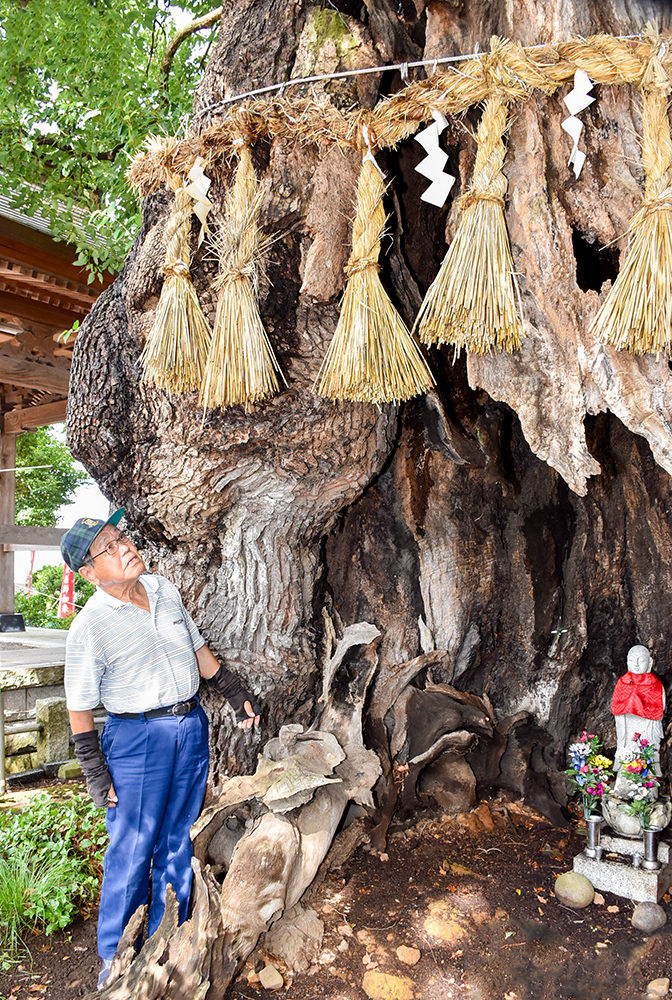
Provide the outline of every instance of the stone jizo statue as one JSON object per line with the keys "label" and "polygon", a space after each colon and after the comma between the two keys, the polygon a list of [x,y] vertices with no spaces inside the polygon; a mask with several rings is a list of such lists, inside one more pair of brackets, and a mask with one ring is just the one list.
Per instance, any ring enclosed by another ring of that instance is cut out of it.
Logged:
{"label": "stone jizo statue", "polygon": [[632,789],[621,767],[623,761],[632,757],[637,750],[637,744],[633,741],[636,733],[645,738],[655,749],[654,761],[656,774],[660,776],[659,749],[663,734],[662,718],[665,707],[665,694],[661,680],[651,673],[653,662],[650,652],[645,646],[635,645],[629,651],[627,657],[627,672],[618,679],[613,695],[611,709],[615,717],[617,741],[617,748],[614,761],[614,769],[618,772],[614,790],[616,795],[626,797]]}

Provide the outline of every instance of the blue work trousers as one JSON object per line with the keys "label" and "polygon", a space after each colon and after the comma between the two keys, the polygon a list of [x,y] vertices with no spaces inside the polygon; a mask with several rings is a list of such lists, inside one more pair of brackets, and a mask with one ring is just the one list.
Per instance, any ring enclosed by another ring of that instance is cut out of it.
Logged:
{"label": "blue work trousers", "polygon": [[188,715],[130,719],[109,715],[101,739],[101,744],[118,798],[118,806],[107,808],[106,821],[110,842],[105,854],[98,924],[98,949],[101,959],[112,959],[127,922],[138,906],[148,902],[151,875],[152,890],[147,933],[154,934],[164,914],[166,886],[171,883],[179,903],[179,921],[183,921],[187,915],[192,880],[190,828],[198,816],[202,804],[208,772],[208,719],[200,705]]}

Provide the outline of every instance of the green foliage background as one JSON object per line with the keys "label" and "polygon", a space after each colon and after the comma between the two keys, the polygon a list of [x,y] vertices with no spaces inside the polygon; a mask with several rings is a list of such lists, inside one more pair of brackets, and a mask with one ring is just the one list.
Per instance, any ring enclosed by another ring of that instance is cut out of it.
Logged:
{"label": "green foliage background", "polygon": [[[12,198],[14,206],[30,213],[38,209],[47,216],[55,235],[75,244],[79,251],[78,263],[90,267],[91,276],[119,268],[139,224],[138,202],[123,178],[129,160],[149,132],[173,134],[179,130],[181,118],[191,110],[194,89],[202,74],[208,49],[216,33],[216,27],[191,35],[178,49],[166,87],[159,88],[159,65],[166,43],[176,30],[172,11],[179,10],[198,18],[218,5],[210,0],[194,0],[188,3],[142,0],[0,0],[0,94],[0,171],[4,193]],[[83,221],[71,210],[76,206],[85,209]]]}
{"label": "green foliage background", "polygon": [[[23,525],[52,526],[56,524],[56,514],[59,508],[70,500],[78,486],[89,479],[85,471],[76,468],[74,460],[67,446],[47,427],[42,427],[33,432],[19,435],[17,440],[16,469],[26,467],[26,473],[16,472],[16,524]],[[35,466],[50,466],[47,468],[29,468]]]}
{"label": "green foliage background", "polygon": [[[33,574],[31,593],[29,597],[25,591],[17,591],[15,598],[16,613],[22,613],[26,626],[51,628],[68,629],[75,615],[62,619],[57,618],[58,605],[64,564],[60,564],[44,566]],[[76,573],[74,588],[74,602],[78,613],[95,591],[95,586]]]}

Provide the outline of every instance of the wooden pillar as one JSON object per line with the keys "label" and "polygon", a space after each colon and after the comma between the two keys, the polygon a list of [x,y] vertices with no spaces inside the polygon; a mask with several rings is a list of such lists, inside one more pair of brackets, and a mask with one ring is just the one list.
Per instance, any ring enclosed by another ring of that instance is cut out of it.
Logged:
{"label": "wooden pillar", "polygon": [[[15,609],[14,594],[14,551],[4,551],[0,544],[0,613],[13,613]],[[0,472],[0,524],[15,524],[15,472]],[[4,426],[0,431],[0,470],[14,468],[16,464],[16,434],[4,433]]]}

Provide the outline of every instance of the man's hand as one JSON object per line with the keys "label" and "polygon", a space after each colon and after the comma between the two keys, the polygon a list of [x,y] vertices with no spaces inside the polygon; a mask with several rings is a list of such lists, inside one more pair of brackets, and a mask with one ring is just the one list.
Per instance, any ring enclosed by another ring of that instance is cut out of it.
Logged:
{"label": "man's hand", "polygon": [[116,807],[118,803],[118,798],[114,788],[113,784],[111,784],[107,794],[107,807]]}
{"label": "man's hand", "polygon": [[[217,662],[206,647],[202,647],[196,654],[201,674],[214,689],[228,701],[234,712],[237,725],[241,728],[247,729],[260,722],[261,708],[252,694],[244,688],[236,676],[223,665],[217,664],[218,669],[214,674],[210,672],[212,665],[209,660]],[[207,650],[205,655],[202,650]]]}
{"label": "man's hand", "polygon": [[259,723],[260,717],[254,710],[250,701],[246,700],[244,703],[243,707],[249,718],[239,721],[237,724],[239,728],[246,729],[250,728],[254,725]]}
{"label": "man's hand", "polygon": [[114,802],[116,806],[116,794],[113,788],[112,779],[107,766],[105,758],[100,746],[97,730],[93,727],[91,730],[73,733],[76,756],[80,764],[87,785],[87,789],[96,806],[100,808],[106,808],[111,804],[110,797],[114,795]]}

